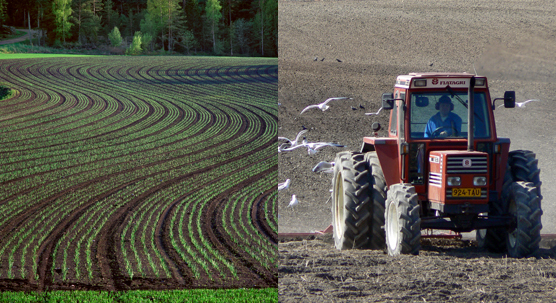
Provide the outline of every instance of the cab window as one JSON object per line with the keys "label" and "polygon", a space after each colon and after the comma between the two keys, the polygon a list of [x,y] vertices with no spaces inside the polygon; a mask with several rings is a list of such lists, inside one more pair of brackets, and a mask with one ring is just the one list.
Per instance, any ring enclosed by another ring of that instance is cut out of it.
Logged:
{"label": "cab window", "polygon": [[[468,116],[467,111],[468,103],[467,92],[450,92],[423,92],[411,94],[410,125],[410,137],[416,139],[420,139],[467,138],[468,132]],[[474,94],[474,137],[479,138],[489,138],[491,134],[488,116],[488,104],[485,93],[479,92]],[[442,112],[442,107],[451,109]]]}

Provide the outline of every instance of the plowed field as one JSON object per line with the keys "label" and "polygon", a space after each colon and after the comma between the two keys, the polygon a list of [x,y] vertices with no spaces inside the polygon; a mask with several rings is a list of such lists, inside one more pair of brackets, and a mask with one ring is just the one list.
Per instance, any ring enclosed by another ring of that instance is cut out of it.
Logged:
{"label": "plowed field", "polygon": [[[337,151],[360,151],[363,136],[372,136],[371,126],[375,121],[383,125],[378,137],[388,136],[388,110],[372,116],[363,114],[377,112],[381,105],[381,93],[392,92],[397,75],[413,72],[467,72],[487,76],[492,98],[503,97],[504,91],[515,91],[518,103],[532,98],[540,100],[515,109],[495,108],[497,135],[511,139],[511,150],[526,149],[536,153],[541,173],[543,201],[542,234],[554,234],[556,230],[554,199],[556,162],[554,157],[556,104],[556,63],[554,31],[556,27],[555,6],[548,0],[530,1],[495,0],[491,1],[420,0],[368,1],[351,0],[295,1],[279,0],[279,136],[294,138],[303,126],[309,130],[305,135],[310,142],[336,142],[348,146],[344,148],[324,148],[311,156],[302,148],[279,154],[279,183],[291,178],[291,187],[278,193],[280,233],[305,233],[326,228],[332,222],[330,205],[331,174],[311,172],[312,168],[321,161],[334,161]],[[556,281],[554,273],[556,255],[553,243],[543,243],[539,258],[512,259],[503,254],[491,254],[476,247],[473,242],[423,243],[419,256],[402,256],[394,258],[375,250],[336,250],[329,238],[306,241],[285,241],[280,243],[279,301],[287,302],[552,302],[556,296]],[[305,106],[319,103],[331,97],[350,97],[354,99],[331,101],[327,111],[312,109],[300,115]],[[293,210],[287,207],[293,193],[300,202]]]}
{"label": "plowed field", "polygon": [[90,57],[82,58],[0,60],[0,81],[17,92],[15,96],[0,103],[0,290],[92,289],[124,290],[138,289],[277,287],[277,215],[276,206],[277,158],[276,153],[277,113],[276,109],[277,77],[277,59],[229,58],[139,57]]}

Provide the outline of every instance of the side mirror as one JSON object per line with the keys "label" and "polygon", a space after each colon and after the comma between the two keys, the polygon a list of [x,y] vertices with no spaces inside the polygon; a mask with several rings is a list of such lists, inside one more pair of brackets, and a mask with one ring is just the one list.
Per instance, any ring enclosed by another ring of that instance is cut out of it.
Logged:
{"label": "side mirror", "polygon": [[390,110],[394,108],[394,98],[393,93],[383,93],[382,96],[382,108],[385,110]]}
{"label": "side mirror", "polygon": [[507,108],[514,108],[515,106],[515,99],[516,101],[515,95],[515,91],[506,91],[504,95],[504,107]]}

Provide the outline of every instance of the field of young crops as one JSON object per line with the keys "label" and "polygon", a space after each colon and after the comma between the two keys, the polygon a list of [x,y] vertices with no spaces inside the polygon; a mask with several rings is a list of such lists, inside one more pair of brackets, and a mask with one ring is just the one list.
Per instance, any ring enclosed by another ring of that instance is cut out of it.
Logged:
{"label": "field of young crops", "polygon": [[11,98],[0,101],[0,287],[5,290],[88,289],[126,290],[139,289],[277,287],[277,161],[276,146],[277,124],[277,59],[259,58],[132,57],[83,57],[0,60],[0,82],[12,88],[15,92]]}

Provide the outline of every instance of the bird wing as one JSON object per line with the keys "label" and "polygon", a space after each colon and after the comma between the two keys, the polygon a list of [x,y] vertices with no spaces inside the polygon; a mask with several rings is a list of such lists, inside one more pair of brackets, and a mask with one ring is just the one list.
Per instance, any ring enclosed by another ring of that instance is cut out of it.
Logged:
{"label": "bird wing", "polygon": [[322,103],[320,104],[326,104],[333,100],[351,99],[352,98],[344,97],[332,97],[334,98],[329,98]]}
{"label": "bird wing", "polygon": [[317,105],[310,105],[308,106],[301,111],[300,115],[309,109],[314,108],[319,106]]}
{"label": "bird wing", "polygon": [[285,140],[290,142],[290,144],[294,142],[293,141],[285,137],[279,137],[276,139],[281,140]]}
{"label": "bird wing", "polygon": [[375,113],[365,113],[365,115],[378,115],[382,109],[382,107]]}
{"label": "bird wing", "polygon": [[301,136],[307,132],[308,132],[308,129],[303,129],[305,130],[302,130],[298,133],[294,142],[293,141],[293,145],[297,145]]}
{"label": "bird wing", "polygon": [[290,151],[300,147],[304,147],[306,145],[294,145],[296,146],[292,146],[288,148],[283,148],[280,150],[285,151]]}

